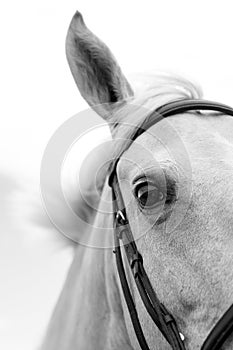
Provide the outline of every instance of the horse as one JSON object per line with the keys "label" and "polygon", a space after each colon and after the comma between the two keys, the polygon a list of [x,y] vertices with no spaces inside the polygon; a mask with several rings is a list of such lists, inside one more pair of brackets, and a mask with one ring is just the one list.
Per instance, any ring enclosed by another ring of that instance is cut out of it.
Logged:
{"label": "horse", "polygon": [[[112,135],[111,160],[120,155],[115,170],[127,214],[127,218],[139,251],[143,257],[143,264],[158,299],[174,318],[186,350],[199,350],[211,330],[233,302],[233,217],[232,213],[233,191],[233,119],[226,113],[195,111],[184,111],[163,119],[153,125],[133,142],[128,142],[132,129],[142,124],[151,113],[165,104],[186,99],[199,99],[203,96],[200,88],[186,79],[169,75],[146,75],[144,90],[135,91],[122,72],[109,48],[87,28],[80,13],[76,12],[69,27],[66,42],[66,54],[72,74],[81,94],[88,103],[109,125]],[[117,350],[137,350],[141,349],[130,318],[115,262],[113,217],[105,207],[111,207],[112,200],[107,169],[100,179],[101,196],[98,201],[98,208],[89,237],[89,246],[77,245],[73,260],[42,345],[42,350]],[[149,349],[170,350],[171,346],[149,316],[140,298],[125,254],[123,254],[124,269],[137,313]],[[233,338],[231,334],[221,349],[233,349]]]}

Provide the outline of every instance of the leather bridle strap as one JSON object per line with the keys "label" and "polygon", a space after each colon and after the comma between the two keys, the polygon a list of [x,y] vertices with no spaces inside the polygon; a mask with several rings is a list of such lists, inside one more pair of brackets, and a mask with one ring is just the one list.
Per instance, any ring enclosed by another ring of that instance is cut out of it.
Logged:
{"label": "leather bridle strap", "polygon": [[[233,109],[223,104],[208,101],[196,100],[179,100],[164,105],[151,113],[139,127],[135,129],[131,137],[131,142],[128,142],[126,147],[121,152],[111,165],[109,179],[109,184],[112,189],[112,193],[114,216],[114,229],[115,251],[117,268],[123,292],[135,332],[139,343],[142,350],[150,350],[147,343],[142,330],[135,305],[127,280],[121,253],[121,242],[123,246],[138,290],[144,305],[151,318],[171,346],[173,350],[186,350],[182,340],[182,336],[173,317],[159,300],[152,286],[143,266],[143,260],[141,255],[138,250],[128,222],[124,203],[118,182],[116,170],[117,164],[121,156],[130,146],[133,141],[152,126],[164,118],[181,113],[192,111],[210,110],[233,116]],[[219,321],[210,333],[202,346],[201,350],[218,350],[233,331],[233,304]]]}
{"label": "leather bridle strap", "polygon": [[222,317],[214,327],[210,333],[202,346],[201,350],[215,350],[220,349],[229,336],[233,331],[233,305],[231,305],[231,306],[225,313]]}
{"label": "leather bridle strap", "polygon": [[135,305],[130,290],[125,273],[124,265],[122,259],[120,244],[120,240],[124,247],[127,258],[138,290],[144,305],[147,311],[154,322],[165,338],[170,344],[174,350],[185,350],[182,340],[175,321],[171,314],[167,310],[163,304],[161,304],[152,286],[144,268],[142,257],[138,251],[137,247],[128,222],[124,214],[124,210],[119,211],[119,208],[124,208],[124,204],[117,179],[114,177],[114,183],[112,187],[113,195],[113,204],[116,214],[115,227],[115,232],[114,236],[115,240],[115,250],[117,267],[124,295],[136,336],[140,345],[143,350],[150,350],[145,339],[138,317]]}

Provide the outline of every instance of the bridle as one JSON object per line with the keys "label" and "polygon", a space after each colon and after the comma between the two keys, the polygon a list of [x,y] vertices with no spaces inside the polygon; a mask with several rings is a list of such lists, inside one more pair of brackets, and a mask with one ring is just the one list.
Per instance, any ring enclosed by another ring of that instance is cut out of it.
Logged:
{"label": "bridle", "polygon": [[[173,350],[185,350],[184,337],[180,332],[173,316],[159,300],[151,284],[143,265],[143,259],[137,248],[127,217],[126,210],[118,181],[116,168],[121,155],[129,148],[133,141],[151,127],[164,118],[189,111],[199,111],[203,110],[214,111],[233,116],[233,109],[223,104],[201,100],[193,100],[180,100],[171,102],[160,107],[155,111],[148,115],[144,122],[137,128],[131,137],[127,146],[113,162],[110,169],[109,184],[112,189],[112,194],[114,217],[114,235],[116,264],[124,296],[137,339],[142,350],[149,350],[139,319],[135,304],[127,280],[121,252],[121,245],[123,245],[135,282],[143,303],[148,313]],[[233,331],[233,304],[231,306],[213,328],[202,346],[200,350],[219,350],[225,341]]]}

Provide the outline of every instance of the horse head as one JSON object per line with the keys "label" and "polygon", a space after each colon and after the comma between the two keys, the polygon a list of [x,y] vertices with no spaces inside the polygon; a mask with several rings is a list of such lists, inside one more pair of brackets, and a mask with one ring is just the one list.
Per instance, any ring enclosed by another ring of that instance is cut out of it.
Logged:
{"label": "horse head", "polygon": [[[140,125],[158,107],[175,100],[200,97],[199,90],[192,84],[181,78],[154,76],[153,80],[148,80],[150,86],[140,94],[135,92],[123,74],[110,50],[86,26],[80,13],[78,11],[72,19],[67,36],[66,47],[67,56],[71,71],[81,94],[92,108],[109,124],[113,138],[113,158],[119,156],[116,171],[119,188],[125,207],[128,222],[139,251],[143,257],[145,269],[158,299],[174,317],[178,328],[183,335],[185,349],[199,349],[211,330],[233,302],[233,217],[232,213],[233,193],[233,120],[229,115],[191,111],[176,114],[153,125],[125,148],[125,146],[136,127]],[[88,327],[83,327],[75,328],[78,335],[74,343],[80,349],[140,349],[128,312],[115,266],[114,256],[111,249],[106,249],[101,253],[87,251],[85,263],[80,265],[87,272],[79,278],[80,290],[87,284],[98,295],[99,305],[103,312],[98,309],[98,301],[93,302],[93,309],[89,301],[85,311],[90,313],[89,326],[94,327],[93,317],[98,319],[96,333],[84,332]],[[150,349],[172,349],[161,333],[155,326],[143,305],[124,254],[123,259],[129,285],[146,340]],[[93,271],[90,261],[94,262],[97,254],[102,254],[99,263],[94,263],[95,277],[101,273],[106,277],[93,284],[88,279],[88,268]],[[222,349],[233,349],[233,343],[230,336]],[[79,308],[76,317],[82,318],[85,309]],[[113,245],[112,238],[108,238],[109,246]],[[84,295],[79,291],[79,297],[83,299]],[[106,182],[103,192],[108,191]],[[72,279],[76,278],[73,270]]]}

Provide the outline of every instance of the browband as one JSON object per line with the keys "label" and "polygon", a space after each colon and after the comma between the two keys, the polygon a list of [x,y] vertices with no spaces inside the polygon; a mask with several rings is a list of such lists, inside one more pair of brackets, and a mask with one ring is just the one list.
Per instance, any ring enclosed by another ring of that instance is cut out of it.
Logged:
{"label": "browband", "polygon": [[204,110],[209,111],[215,111],[220,113],[229,115],[233,116],[233,109],[228,106],[223,104],[210,101],[200,100],[199,99],[195,100],[191,100],[185,99],[187,100],[181,100],[170,102],[158,108],[154,111],[148,115],[142,123],[142,124],[136,127],[130,138],[131,143],[127,144],[127,148],[123,149],[117,159],[116,159],[111,163],[109,171],[109,186],[111,186],[112,178],[116,170],[116,167],[120,157],[130,146],[132,142],[146,131],[152,126],[156,124],[164,118],[191,111],[200,111]]}

